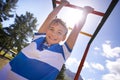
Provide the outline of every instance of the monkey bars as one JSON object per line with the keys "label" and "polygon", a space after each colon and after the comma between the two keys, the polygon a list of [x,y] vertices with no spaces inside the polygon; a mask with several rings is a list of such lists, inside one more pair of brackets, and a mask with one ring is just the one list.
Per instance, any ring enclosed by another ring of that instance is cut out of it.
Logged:
{"label": "monkey bars", "polygon": [[[65,5],[68,7],[77,9],[82,10],[83,10],[83,8],[72,4],[68,4],[70,5]],[[92,13],[100,16],[104,16],[104,13],[97,11],[93,11]],[[56,1],[57,5],[58,4],[62,3],[60,1]]]}
{"label": "monkey bars", "polygon": [[[105,13],[103,13],[98,11],[94,11],[91,13],[102,17],[102,19],[98,26],[97,27],[94,33],[93,34],[92,36],[91,34],[84,32],[79,32],[87,36],[91,37],[91,38],[88,43],[87,45],[84,53],[80,63],[76,74],[74,80],[78,80],[80,74],[84,63],[88,53],[89,49],[91,45],[91,44],[95,38],[102,27],[109,16],[118,2],[120,0],[112,0]],[[84,8],[71,4],[67,5],[66,6],[66,7],[75,8],[76,9],[80,9],[80,10]],[[53,6],[54,9],[56,6],[56,4],[60,4],[60,1],[52,0]]]}

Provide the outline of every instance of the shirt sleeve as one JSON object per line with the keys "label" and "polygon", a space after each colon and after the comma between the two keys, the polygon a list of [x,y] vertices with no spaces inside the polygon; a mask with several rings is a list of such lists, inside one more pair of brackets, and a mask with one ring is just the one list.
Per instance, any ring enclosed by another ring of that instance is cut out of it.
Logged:
{"label": "shirt sleeve", "polygon": [[67,60],[71,54],[72,50],[73,49],[70,49],[66,42],[63,44],[63,48],[65,59]]}

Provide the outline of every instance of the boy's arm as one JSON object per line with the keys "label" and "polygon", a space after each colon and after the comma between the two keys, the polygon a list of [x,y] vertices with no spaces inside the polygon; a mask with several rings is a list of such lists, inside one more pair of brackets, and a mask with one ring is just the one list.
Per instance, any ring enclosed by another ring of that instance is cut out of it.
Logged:
{"label": "boy's arm", "polygon": [[94,10],[93,8],[87,6],[84,8],[83,15],[82,20],[81,20],[76,24],[75,25],[68,38],[66,42],[70,49],[72,49],[76,41],[78,35],[84,25],[88,14]]}
{"label": "boy's arm", "polygon": [[55,8],[54,9],[48,16],[44,22],[41,27],[40,27],[38,32],[41,33],[46,33],[46,31],[49,26],[49,25],[51,22],[57,15],[63,6],[67,5],[68,3],[69,5],[69,2],[65,0],[61,0],[61,4]]}

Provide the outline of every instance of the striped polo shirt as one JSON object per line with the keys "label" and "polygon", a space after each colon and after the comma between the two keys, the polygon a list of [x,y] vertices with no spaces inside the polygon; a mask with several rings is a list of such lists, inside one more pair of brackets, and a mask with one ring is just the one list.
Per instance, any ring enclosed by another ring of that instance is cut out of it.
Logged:
{"label": "striped polo shirt", "polygon": [[70,49],[67,45],[66,42],[62,45],[58,44],[54,44],[50,46],[47,46],[45,43],[46,38],[46,34],[42,33],[43,34],[37,33],[36,33],[33,40],[28,46],[21,50],[22,51],[18,53],[18,54],[14,59],[10,61],[9,66],[9,68],[12,69],[8,72],[13,74],[8,77],[12,80],[16,79],[17,80],[27,80],[25,79],[34,80],[55,80],[61,69],[63,64],[64,64],[66,60],[70,55],[71,50]]}

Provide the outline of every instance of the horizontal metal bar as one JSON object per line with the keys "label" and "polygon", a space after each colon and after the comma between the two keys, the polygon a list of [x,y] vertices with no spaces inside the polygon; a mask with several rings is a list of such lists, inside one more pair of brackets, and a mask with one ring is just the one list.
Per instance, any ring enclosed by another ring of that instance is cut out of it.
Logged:
{"label": "horizontal metal bar", "polygon": [[[69,5],[65,5],[68,7],[78,9],[83,10],[83,8],[72,4],[67,4]],[[103,16],[104,16],[104,13],[102,12],[96,11],[91,12],[96,15]],[[58,4],[62,3],[60,1],[56,1],[57,5]]]}
{"label": "horizontal metal bar", "polygon": [[[81,31],[80,33],[89,37],[92,37],[92,35],[88,33],[84,32]],[[71,30],[73,29],[69,27],[70,31]]]}

